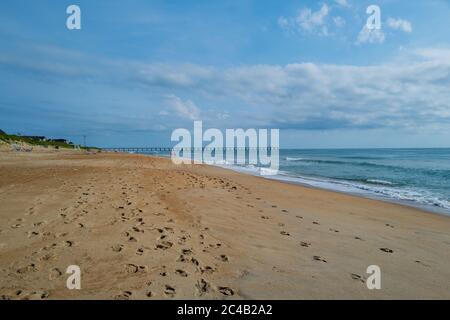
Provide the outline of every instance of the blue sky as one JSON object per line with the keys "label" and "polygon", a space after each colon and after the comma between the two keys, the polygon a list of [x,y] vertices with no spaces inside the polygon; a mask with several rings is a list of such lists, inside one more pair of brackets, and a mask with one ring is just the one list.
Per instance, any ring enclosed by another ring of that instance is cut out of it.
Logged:
{"label": "blue sky", "polygon": [[[85,133],[90,144],[101,146],[120,146],[169,145],[172,130],[180,127],[191,128],[193,120],[204,120],[204,127],[231,128],[280,128],[281,146],[307,148],[326,147],[450,147],[450,0],[403,0],[363,1],[350,0],[306,1],[233,1],[105,1],[17,0],[0,2],[0,128],[8,132],[64,137],[80,143]],[[381,8],[382,29],[368,32],[364,28],[367,19],[366,8],[374,3]],[[66,29],[66,8],[72,4],[80,5],[82,30]]]}

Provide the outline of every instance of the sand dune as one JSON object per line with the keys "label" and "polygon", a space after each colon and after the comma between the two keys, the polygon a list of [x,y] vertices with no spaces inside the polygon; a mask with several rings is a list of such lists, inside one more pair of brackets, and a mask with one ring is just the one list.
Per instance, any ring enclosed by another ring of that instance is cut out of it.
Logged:
{"label": "sand dune", "polygon": [[[0,296],[5,299],[228,299],[335,299],[450,298],[450,218],[406,207],[273,181],[206,166],[175,166],[169,160],[138,155],[108,154],[87,154],[72,152],[42,152],[27,153],[0,152]],[[365,283],[368,265],[379,265],[382,272],[382,290],[368,290]],[[81,290],[67,290],[66,285],[66,267],[77,264],[81,269]]]}

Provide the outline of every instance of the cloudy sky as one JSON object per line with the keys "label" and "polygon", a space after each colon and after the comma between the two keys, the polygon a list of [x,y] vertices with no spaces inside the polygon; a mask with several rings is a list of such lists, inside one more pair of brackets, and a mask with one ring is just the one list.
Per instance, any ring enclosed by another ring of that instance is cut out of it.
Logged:
{"label": "cloudy sky", "polygon": [[[136,146],[169,145],[172,130],[179,127],[192,128],[193,120],[203,120],[204,127],[229,128],[280,128],[281,146],[306,148],[327,147],[450,147],[450,0],[381,0],[377,1],[335,0],[284,1],[270,0],[177,1],[61,0],[16,0],[0,2],[0,128],[10,133],[33,134],[68,138],[79,143],[85,133],[90,144],[101,146]],[[81,7],[81,30],[68,30],[66,8],[73,3]],[[366,8],[373,3],[381,8],[381,30],[368,30]]]}

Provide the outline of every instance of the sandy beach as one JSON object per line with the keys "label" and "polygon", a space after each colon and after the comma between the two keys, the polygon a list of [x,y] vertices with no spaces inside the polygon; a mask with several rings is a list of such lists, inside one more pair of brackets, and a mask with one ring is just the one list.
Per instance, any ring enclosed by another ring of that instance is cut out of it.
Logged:
{"label": "sandy beach", "polygon": [[[50,151],[19,153],[0,151],[0,296],[4,299],[305,299],[450,299],[450,217],[435,214],[404,206],[264,179],[210,166],[175,166],[170,160],[139,155]],[[382,290],[368,290],[365,281],[368,276],[366,270],[371,264],[381,267]],[[81,290],[67,290],[66,285],[68,265],[78,265],[81,269]]]}

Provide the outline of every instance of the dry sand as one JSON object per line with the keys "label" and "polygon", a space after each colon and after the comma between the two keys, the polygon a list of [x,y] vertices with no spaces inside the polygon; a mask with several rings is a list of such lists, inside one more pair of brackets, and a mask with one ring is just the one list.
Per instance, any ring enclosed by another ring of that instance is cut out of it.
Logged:
{"label": "dry sand", "polygon": [[[208,166],[174,166],[169,160],[136,155],[110,154],[90,154],[50,151],[26,153],[0,152],[0,297],[15,299],[160,299],[173,298],[226,299],[360,299],[425,298],[450,299],[450,218],[398,205],[268,180]],[[382,290],[368,290],[365,283],[368,265],[379,265],[382,273]],[[70,265],[78,265],[81,269],[81,290],[67,290],[65,269]]]}

